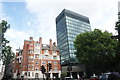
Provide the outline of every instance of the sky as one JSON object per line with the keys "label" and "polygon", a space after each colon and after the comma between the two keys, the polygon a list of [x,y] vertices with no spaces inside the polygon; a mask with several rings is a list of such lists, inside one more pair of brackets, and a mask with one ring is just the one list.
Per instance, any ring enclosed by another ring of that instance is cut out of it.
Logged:
{"label": "sky", "polygon": [[104,31],[106,30],[113,33],[115,35],[118,33],[116,32],[118,31],[114,30],[115,26],[115,23],[118,19],[118,4],[119,0],[2,0],[2,1],[0,0],[0,17],[2,20],[6,20],[11,26],[10,29],[8,29],[5,35],[5,36],[10,42],[10,46],[11,46],[13,51],[15,52],[15,50],[19,48],[23,48],[24,40],[28,40],[31,35],[33,37],[35,41],[38,41],[40,36],[41,37],[42,37],[44,45],[45,44],[49,44],[49,39],[52,39],[53,42],[57,42],[56,39],[56,25],[55,20],[56,18],[60,13],[63,9],[67,9],[80,14],[88,17],[90,21],[91,29],[94,30],[95,28]]}

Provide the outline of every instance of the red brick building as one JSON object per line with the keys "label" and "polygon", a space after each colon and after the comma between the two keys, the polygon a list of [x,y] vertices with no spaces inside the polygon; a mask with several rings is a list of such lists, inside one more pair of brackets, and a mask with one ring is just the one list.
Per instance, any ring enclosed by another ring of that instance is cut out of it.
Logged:
{"label": "red brick building", "polygon": [[43,75],[41,71],[40,66],[44,65],[43,66],[47,69],[47,64],[50,63],[52,64],[52,69],[53,70],[49,71],[49,75],[51,78],[56,77],[60,77],[61,71],[60,63],[60,59],[59,50],[58,51],[55,41],[53,44],[51,39],[50,38],[49,45],[47,44],[42,44],[42,38],[39,38],[39,41],[34,41],[32,37],[31,36],[29,40],[25,40],[24,43],[23,49],[17,49],[15,62],[14,69],[14,78],[20,77],[29,78],[43,78]]}

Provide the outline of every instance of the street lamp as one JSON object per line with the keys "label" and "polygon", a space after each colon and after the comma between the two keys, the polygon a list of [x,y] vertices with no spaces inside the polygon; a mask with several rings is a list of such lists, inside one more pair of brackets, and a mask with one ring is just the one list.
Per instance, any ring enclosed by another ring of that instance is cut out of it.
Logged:
{"label": "street lamp", "polygon": [[[69,73],[70,78],[72,78],[72,74],[71,73],[72,69],[72,65],[70,61],[70,54],[69,52],[69,57],[67,61],[67,70]],[[61,49],[60,54],[60,65],[61,63],[61,51],[64,52],[63,50],[65,49]],[[61,67],[61,73],[62,71],[62,65]]]}
{"label": "street lamp", "polygon": [[71,74],[72,68],[71,63],[67,68],[68,72],[69,70],[70,77],[71,79]]}
{"label": "street lamp", "polygon": [[60,64],[61,74],[62,72],[62,68],[61,57],[61,51],[65,50],[63,49],[61,49],[60,52]]}
{"label": "street lamp", "polygon": [[43,80],[44,80],[44,74],[46,71],[45,67],[43,65],[41,66],[40,67],[41,71],[43,75]]}

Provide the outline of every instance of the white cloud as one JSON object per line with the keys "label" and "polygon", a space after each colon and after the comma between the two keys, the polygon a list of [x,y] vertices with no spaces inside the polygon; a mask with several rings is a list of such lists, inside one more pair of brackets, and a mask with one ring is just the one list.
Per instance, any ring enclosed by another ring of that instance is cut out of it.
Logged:
{"label": "white cloud", "polygon": [[41,34],[43,38],[46,38],[47,36],[47,39],[51,38],[55,40],[56,42],[56,35],[55,31],[56,31],[55,19],[61,11],[65,8],[78,13],[82,15],[84,15],[88,17],[89,17],[92,29],[93,30],[94,28],[98,28],[103,30],[107,30],[114,33],[115,32],[114,27],[115,23],[117,20],[117,12],[118,14],[117,10],[118,0],[38,0],[34,1],[32,0],[28,0],[26,1],[27,5],[26,8],[32,13],[36,15],[37,16],[36,21],[39,23],[35,26],[39,26],[38,27],[37,31]]}
{"label": "white cloud", "polygon": [[[16,48],[17,49],[20,47],[22,49],[24,44],[24,40],[29,40],[29,37],[33,37],[35,41],[39,41],[39,37],[41,37],[39,35],[35,35],[30,32],[28,32],[18,31],[12,28],[10,28],[10,30],[9,28],[5,34],[5,37],[8,38],[6,39],[10,41],[9,45],[12,47],[13,52],[16,52]],[[49,35],[47,36],[46,34],[42,35],[47,37],[45,38],[43,38],[43,42],[46,43],[46,41],[49,45],[49,38],[48,40]]]}
{"label": "white cloud", "polygon": [[[26,25],[27,24],[29,28],[23,32],[24,31],[18,31],[11,28],[11,29],[7,31],[6,36],[10,40],[11,44],[12,47],[13,45],[14,50],[19,47],[23,48],[22,47],[25,39],[27,39],[31,36],[33,36],[35,40],[38,40],[39,37],[42,37],[43,39],[43,43],[49,43],[49,40],[50,38],[54,41],[52,42],[56,41],[56,28],[55,19],[64,8],[78,13],[85,16],[89,17],[92,30],[95,28],[98,28],[103,30],[107,30],[111,32],[115,33],[114,27],[115,23],[117,20],[118,6],[117,8],[118,2],[118,0],[26,0],[26,8],[30,13],[34,14],[34,19],[29,21],[26,21]],[[30,29],[31,28],[33,29]]]}
{"label": "white cloud", "polygon": [[19,47],[23,48],[24,41],[26,38],[26,40],[29,38],[29,34],[25,33],[26,32],[18,31],[16,30],[11,28],[10,30],[9,28],[5,34],[5,37],[8,38],[6,39],[10,41],[10,46],[12,46],[12,47],[13,52],[17,52],[15,50],[19,48]]}
{"label": "white cloud", "polygon": [[[23,36],[18,37],[20,36],[17,35],[22,35],[21,32],[17,31],[13,29],[8,29],[6,33],[5,34],[5,38],[8,38],[6,39],[10,41],[10,44],[7,44],[11,46],[13,51],[15,52],[17,52],[15,50],[17,49],[15,48],[21,47],[21,43],[22,37],[21,39],[19,38]],[[9,24],[9,21],[12,21],[12,18],[9,16],[5,14],[3,10],[4,10],[4,5],[3,7],[2,3],[0,3],[0,15],[1,13],[0,17],[1,19],[0,20],[4,20],[8,22]],[[19,42],[19,40],[20,40],[20,41]]]}
{"label": "white cloud", "polygon": [[31,22],[27,22],[27,25],[30,26],[33,24]]}
{"label": "white cloud", "polygon": [[0,3],[0,14],[1,12],[0,17],[2,17],[2,3]]}

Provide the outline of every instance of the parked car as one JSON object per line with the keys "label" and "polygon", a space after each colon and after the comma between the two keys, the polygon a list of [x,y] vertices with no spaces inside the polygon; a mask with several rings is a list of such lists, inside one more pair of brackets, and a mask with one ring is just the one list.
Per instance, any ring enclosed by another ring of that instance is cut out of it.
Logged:
{"label": "parked car", "polygon": [[99,80],[99,77],[97,76],[92,76],[91,75],[90,80]]}
{"label": "parked car", "polygon": [[74,79],[69,77],[65,77],[65,80],[74,80]]}
{"label": "parked car", "polygon": [[102,74],[104,75],[100,75],[99,79],[100,77],[100,80],[120,80],[120,74],[117,72],[109,72],[107,73]]}

